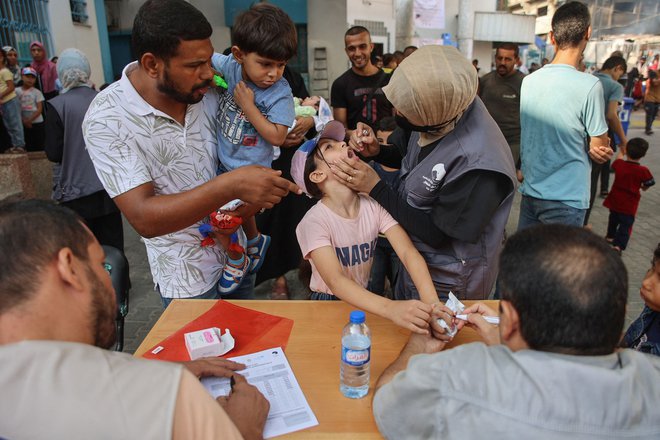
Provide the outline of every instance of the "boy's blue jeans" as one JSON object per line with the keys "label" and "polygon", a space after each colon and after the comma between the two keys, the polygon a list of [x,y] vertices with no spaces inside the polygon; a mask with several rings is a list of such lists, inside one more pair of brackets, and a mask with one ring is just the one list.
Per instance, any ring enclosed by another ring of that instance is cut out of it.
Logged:
{"label": "boy's blue jeans", "polygon": [[635,220],[635,216],[621,213],[610,210],[608,221],[607,238],[612,239],[612,245],[618,247],[622,250],[626,249],[629,240],[632,232],[632,228]]}
{"label": "boy's blue jeans", "polygon": [[[217,289],[217,284],[213,286],[210,290],[200,295],[186,298],[187,299],[228,299],[240,299],[251,300],[255,299],[254,288],[255,288],[256,274],[251,274],[244,277],[239,287],[234,291],[226,295],[220,295]],[[161,296],[163,308],[167,308],[171,301],[177,298],[166,298]]]}
{"label": "boy's blue jeans", "polygon": [[524,195],[521,200],[519,221],[517,226],[519,231],[538,224],[561,224],[582,227],[587,209],[580,209],[569,206],[562,202],[549,200],[544,200]]}
{"label": "boy's blue jeans", "polygon": [[6,129],[10,136],[13,147],[25,148],[25,144],[21,112],[21,106],[19,98],[16,97],[1,105],[2,109],[2,116]]}

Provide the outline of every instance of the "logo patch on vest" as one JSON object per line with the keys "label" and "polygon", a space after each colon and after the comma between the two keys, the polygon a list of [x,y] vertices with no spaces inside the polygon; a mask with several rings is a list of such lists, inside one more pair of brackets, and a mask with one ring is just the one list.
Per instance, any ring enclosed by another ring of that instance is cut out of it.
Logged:
{"label": "logo patch on vest", "polygon": [[423,176],[424,185],[429,192],[435,191],[446,174],[445,167],[443,163],[439,163],[434,165],[431,171],[431,177]]}

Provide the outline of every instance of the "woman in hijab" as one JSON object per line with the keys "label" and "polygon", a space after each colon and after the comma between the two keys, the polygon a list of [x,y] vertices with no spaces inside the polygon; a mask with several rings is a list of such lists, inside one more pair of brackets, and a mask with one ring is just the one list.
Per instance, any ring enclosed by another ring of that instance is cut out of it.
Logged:
{"label": "woman in hijab", "polygon": [[[478,80],[476,71],[469,61],[452,46],[426,46],[413,53],[398,66],[383,92],[396,109],[398,129],[388,138],[391,145],[380,145],[371,128],[359,123],[348,144],[364,156],[373,156],[374,160],[401,170],[398,192],[390,189],[366,163],[357,160],[334,163],[333,172],[348,187],[371,195],[404,227],[427,263],[439,297],[444,300],[450,291],[463,299],[486,299],[490,293],[497,275],[497,258],[504,239],[504,231],[513,200],[516,177],[511,151],[501,132],[477,95]],[[418,299],[419,295],[408,273],[403,269],[395,287],[395,299]]]}
{"label": "woman in hijab", "polygon": [[101,184],[86,149],[81,126],[85,114],[97,92],[90,87],[89,81],[91,72],[89,63],[85,55],[77,49],[66,49],[60,54],[57,65],[57,70],[62,86],[61,94],[46,103],[47,110],[45,115],[46,133],[45,151],[49,160],[56,163],[53,167],[54,190],[52,196],[54,200],[78,213],[102,245],[109,245],[123,251],[123,226],[120,212]]}
{"label": "woman in hijab", "polygon": [[49,60],[44,45],[38,41],[33,41],[30,46],[31,55],[33,59],[31,66],[36,70],[39,75],[40,84],[40,88],[46,100],[48,100],[58,95],[56,84],[58,77],[56,65]]}

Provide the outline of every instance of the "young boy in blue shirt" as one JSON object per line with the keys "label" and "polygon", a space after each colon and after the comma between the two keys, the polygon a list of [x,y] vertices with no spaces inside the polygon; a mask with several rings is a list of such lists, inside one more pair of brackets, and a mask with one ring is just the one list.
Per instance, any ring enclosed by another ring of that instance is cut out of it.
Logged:
{"label": "young boy in blue shirt", "polygon": [[[273,157],[273,146],[282,145],[295,118],[292,92],[286,80],[282,78],[286,62],[297,53],[297,36],[295,26],[287,14],[277,7],[264,3],[258,3],[237,17],[232,30],[232,46],[230,55],[213,54],[212,67],[223,76],[228,88],[224,92],[220,89],[220,101],[217,116],[219,123],[218,140],[219,174],[247,165],[261,165],[270,168]],[[270,242],[270,237],[259,233],[253,216],[242,220],[247,239],[247,256],[242,254],[236,259],[231,255],[219,284],[220,293],[229,293],[241,283],[244,274],[258,272]]]}

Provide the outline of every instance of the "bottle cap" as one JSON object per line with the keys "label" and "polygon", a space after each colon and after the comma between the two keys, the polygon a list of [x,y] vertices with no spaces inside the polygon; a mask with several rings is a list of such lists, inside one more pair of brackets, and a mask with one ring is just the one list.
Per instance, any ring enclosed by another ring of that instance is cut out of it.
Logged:
{"label": "bottle cap", "polygon": [[351,323],[360,324],[365,322],[365,313],[359,310],[355,310],[350,313],[350,321]]}

